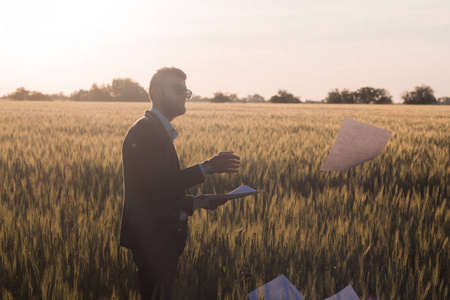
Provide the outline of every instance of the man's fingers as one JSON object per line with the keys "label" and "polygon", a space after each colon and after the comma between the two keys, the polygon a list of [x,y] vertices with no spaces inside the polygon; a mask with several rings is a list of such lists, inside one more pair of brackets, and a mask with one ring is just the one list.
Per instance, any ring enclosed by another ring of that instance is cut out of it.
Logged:
{"label": "man's fingers", "polygon": [[237,161],[226,161],[222,162],[219,166],[227,167],[228,166],[235,166],[237,167],[241,165],[241,163]]}
{"label": "man's fingers", "polygon": [[219,153],[217,157],[224,158],[240,160],[240,157],[236,155],[232,154],[235,152],[222,152],[220,153]]}
{"label": "man's fingers", "polygon": [[224,154],[226,155],[222,155],[219,157],[223,158],[235,160],[240,160],[240,157],[236,155],[232,154]]}
{"label": "man's fingers", "polygon": [[240,166],[240,157],[236,155],[232,154],[235,152],[231,151],[226,151],[228,152],[221,152],[217,154],[212,158],[211,158],[209,162],[210,162],[213,168],[213,173],[237,173]]}
{"label": "man's fingers", "polygon": [[220,161],[223,163],[236,164],[240,164],[240,160],[236,159],[227,159]]}
{"label": "man's fingers", "polygon": [[240,161],[234,160],[225,160],[223,161],[218,161],[216,165],[217,169],[237,168],[239,168],[240,164]]}
{"label": "man's fingers", "polygon": [[231,154],[235,152],[233,151],[226,151],[218,153],[220,155],[227,154]]}
{"label": "man's fingers", "polygon": [[227,200],[216,200],[218,201],[211,202],[209,206],[207,207],[211,210],[214,210],[218,208],[219,206],[223,205],[229,201]]}

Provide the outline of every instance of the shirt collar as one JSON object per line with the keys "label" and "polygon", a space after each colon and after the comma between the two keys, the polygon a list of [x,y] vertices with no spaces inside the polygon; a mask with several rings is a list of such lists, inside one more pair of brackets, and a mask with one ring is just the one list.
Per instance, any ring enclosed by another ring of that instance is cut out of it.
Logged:
{"label": "shirt collar", "polygon": [[178,134],[177,130],[176,130],[166,117],[159,111],[156,108],[152,107],[150,111],[156,115],[160,120],[162,124],[169,136],[172,142],[177,138]]}

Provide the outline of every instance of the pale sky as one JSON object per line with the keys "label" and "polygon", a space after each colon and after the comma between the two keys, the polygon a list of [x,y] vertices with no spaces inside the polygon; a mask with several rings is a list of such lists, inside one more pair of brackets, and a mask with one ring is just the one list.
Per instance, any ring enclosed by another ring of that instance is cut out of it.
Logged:
{"label": "pale sky", "polygon": [[285,89],[303,99],[321,100],[334,88],[354,90],[366,86],[388,89],[395,102],[401,102],[400,93],[426,83],[433,88],[437,97],[450,96],[450,0],[338,0],[295,0],[224,0],[212,1],[150,0],[106,1],[84,0],[73,1],[55,0],[2,0],[0,4],[0,96],[14,91],[19,87],[49,93],[63,92],[67,94],[79,89],[89,89],[93,83],[110,84],[114,78],[132,78],[145,88],[156,69],[165,66],[177,66],[188,74],[187,86],[196,94],[210,98],[217,91],[236,93],[241,97],[257,93],[268,99],[280,89]]}

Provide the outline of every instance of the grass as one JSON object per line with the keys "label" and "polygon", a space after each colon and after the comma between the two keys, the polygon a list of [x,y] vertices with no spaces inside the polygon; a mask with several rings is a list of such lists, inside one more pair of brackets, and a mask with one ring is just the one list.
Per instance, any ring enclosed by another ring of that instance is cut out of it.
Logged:
{"label": "grass", "polygon": [[[200,162],[221,151],[234,150],[242,159],[242,167],[238,175],[213,175],[203,185],[192,188],[189,194],[228,192],[243,183],[264,191],[262,195],[231,201],[214,212],[198,211],[190,220],[190,231],[185,251],[181,258],[175,289],[179,299],[245,299],[248,292],[283,273],[308,299],[324,299],[351,284],[361,299],[376,297],[380,299],[445,299],[449,297],[449,258],[450,106],[364,105],[339,105],[211,104],[189,103],[186,115],[173,120],[180,134],[175,143],[182,165],[186,167]],[[138,285],[131,253],[118,246],[122,200],[121,144],[129,127],[148,107],[149,103],[0,102],[0,136],[0,299],[85,299],[138,298]],[[345,117],[394,131],[388,144],[380,156],[351,170],[333,173],[319,172]]]}

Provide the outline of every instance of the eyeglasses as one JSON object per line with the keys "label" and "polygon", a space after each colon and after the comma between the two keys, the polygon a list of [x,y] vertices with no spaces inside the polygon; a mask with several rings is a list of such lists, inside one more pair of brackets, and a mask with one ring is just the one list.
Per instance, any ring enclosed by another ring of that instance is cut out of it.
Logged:
{"label": "eyeglasses", "polygon": [[181,95],[185,94],[186,98],[186,99],[190,99],[192,95],[192,91],[181,85],[161,85],[164,86],[168,86],[172,87],[176,94]]}

